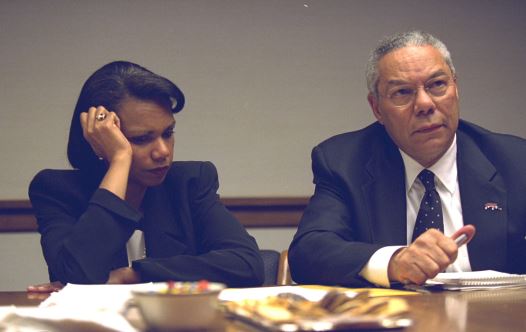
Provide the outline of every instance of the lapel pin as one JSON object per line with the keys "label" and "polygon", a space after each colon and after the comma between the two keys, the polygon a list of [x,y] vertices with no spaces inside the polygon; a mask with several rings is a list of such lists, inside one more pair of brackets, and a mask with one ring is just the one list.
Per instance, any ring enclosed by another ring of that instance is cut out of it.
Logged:
{"label": "lapel pin", "polygon": [[484,204],[484,210],[488,210],[493,211],[498,210],[498,211],[502,210],[502,208],[498,206],[498,204],[494,202],[489,202]]}

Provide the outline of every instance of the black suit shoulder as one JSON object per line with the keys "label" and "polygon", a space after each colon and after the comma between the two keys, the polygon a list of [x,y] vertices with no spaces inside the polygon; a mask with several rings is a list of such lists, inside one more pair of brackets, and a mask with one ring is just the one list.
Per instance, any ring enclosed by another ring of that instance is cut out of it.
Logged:
{"label": "black suit shoulder", "polygon": [[172,163],[172,165],[166,179],[174,184],[181,184],[186,183],[190,181],[217,179],[218,176],[216,167],[211,162],[207,161],[176,161]]}
{"label": "black suit shoulder", "polygon": [[[184,197],[188,199],[194,211],[203,211],[203,206],[197,206],[202,203],[212,204],[220,198],[217,192],[219,185],[218,173],[213,163],[206,161],[178,161],[173,163],[171,168],[164,183],[170,192],[175,192],[177,197]],[[210,197],[216,197],[212,201]]]}
{"label": "black suit shoulder", "polygon": [[376,122],[357,131],[348,132],[336,135],[329,138],[320,143],[316,148],[323,150],[326,154],[335,155],[341,155],[344,148],[346,154],[355,156],[356,153],[360,154],[368,150],[366,148],[372,144],[385,143],[386,133],[384,128],[380,123]]}
{"label": "black suit shoulder", "polygon": [[67,187],[69,186],[77,188],[88,187],[86,179],[79,170],[65,170],[49,169],[45,169],[38,172],[34,177],[31,182],[29,188],[29,192],[36,188],[44,187],[51,190],[58,187]]}
{"label": "black suit shoulder", "polygon": [[483,152],[504,153],[517,150],[522,151],[526,151],[526,139],[514,135],[494,132],[464,120],[461,120],[459,124],[459,131],[466,134],[475,140]]}
{"label": "black suit shoulder", "polygon": [[526,163],[526,139],[516,136],[508,134],[496,133],[466,121],[461,120],[459,126],[458,133],[460,141],[464,135],[470,138],[485,157],[495,166],[498,171],[506,176],[510,174],[516,179],[526,179],[526,169],[524,166]]}
{"label": "black suit shoulder", "polygon": [[89,200],[98,186],[99,182],[92,177],[78,170],[68,170],[44,169],[36,174],[30,183],[28,193],[30,199],[34,209],[38,212],[41,208],[40,204],[46,205],[52,200],[66,209],[73,215],[79,215],[81,211],[85,210]]}
{"label": "black suit shoulder", "polygon": [[313,171],[315,175],[322,171],[320,167],[331,172],[333,176],[344,176],[349,180],[358,184],[368,179],[370,170],[376,168],[378,163],[384,163],[385,160],[394,160],[399,164],[402,160],[398,149],[388,135],[383,125],[377,122],[357,131],[340,134],[332,137],[322,142],[313,149],[312,153]]}

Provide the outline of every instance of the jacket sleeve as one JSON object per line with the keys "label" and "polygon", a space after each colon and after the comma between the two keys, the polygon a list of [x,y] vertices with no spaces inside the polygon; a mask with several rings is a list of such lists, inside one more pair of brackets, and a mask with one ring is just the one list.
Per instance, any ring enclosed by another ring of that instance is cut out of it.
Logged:
{"label": "jacket sleeve", "polygon": [[315,191],[303,215],[297,232],[289,248],[289,263],[293,280],[298,283],[336,285],[360,287],[372,285],[359,276],[360,271],[372,255],[381,246],[359,241],[353,228],[353,223],[358,222],[353,219],[352,209],[355,204],[340,177],[328,165],[322,149],[316,146],[312,153],[312,164],[314,176]]}
{"label": "jacket sleeve", "polygon": [[199,249],[199,255],[180,255],[164,258],[150,258],[134,261],[132,267],[139,272],[143,281],[178,280],[186,280],[190,281],[203,279],[224,283],[231,287],[260,286],[263,282],[264,277],[263,264],[256,242],[220,201],[217,192],[219,186],[217,172],[212,162],[199,163],[200,169],[197,184],[190,189],[189,199],[195,234]]}
{"label": "jacket sleeve", "polygon": [[141,214],[112,193],[103,189],[96,189],[92,196],[84,196],[81,192],[77,182],[67,180],[60,171],[41,171],[33,180],[29,189],[29,196],[37,218],[43,252],[49,271],[51,281],[60,281],[64,283],[105,283],[115,262],[116,256],[126,243],[141,218]]}

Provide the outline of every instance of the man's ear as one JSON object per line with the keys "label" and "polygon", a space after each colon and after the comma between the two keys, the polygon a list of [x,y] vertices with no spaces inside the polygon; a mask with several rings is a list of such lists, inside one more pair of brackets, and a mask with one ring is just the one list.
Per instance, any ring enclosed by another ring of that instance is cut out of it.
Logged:
{"label": "man's ear", "polygon": [[368,102],[375,117],[381,124],[383,124],[382,117],[382,115],[379,109],[378,105],[378,101],[376,97],[371,93],[369,93],[367,97]]}
{"label": "man's ear", "polygon": [[459,98],[458,86],[457,82],[457,78],[456,75],[453,79],[453,80],[455,84],[455,91],[457,99]]}

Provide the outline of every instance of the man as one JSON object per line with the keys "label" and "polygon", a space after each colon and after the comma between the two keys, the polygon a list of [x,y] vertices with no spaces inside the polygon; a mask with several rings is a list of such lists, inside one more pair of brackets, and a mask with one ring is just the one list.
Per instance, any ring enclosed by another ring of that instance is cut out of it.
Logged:
{"label": "man", "polygon": [[[335,136],[323,142],[312,150],[312,166],[316,188],[289,249],[289,260],[292,276],[296,282],[353,286],[368,286],[372,284],[388,287],[394,282],[421,284],[441,271],[465,271],[490,269],[513,273],[526,273],[526,140],[508,135],[496,134],[459,119],[459,97],[456,74],[449,52],[443,43],[427,33],[412,31],[385,39],[372,53],[367,70],[368,100],[377,122],[361,130]],[[460,228],[471,238],[476,228],[476,234],[467,246],[458,246],[454,241]]]}

